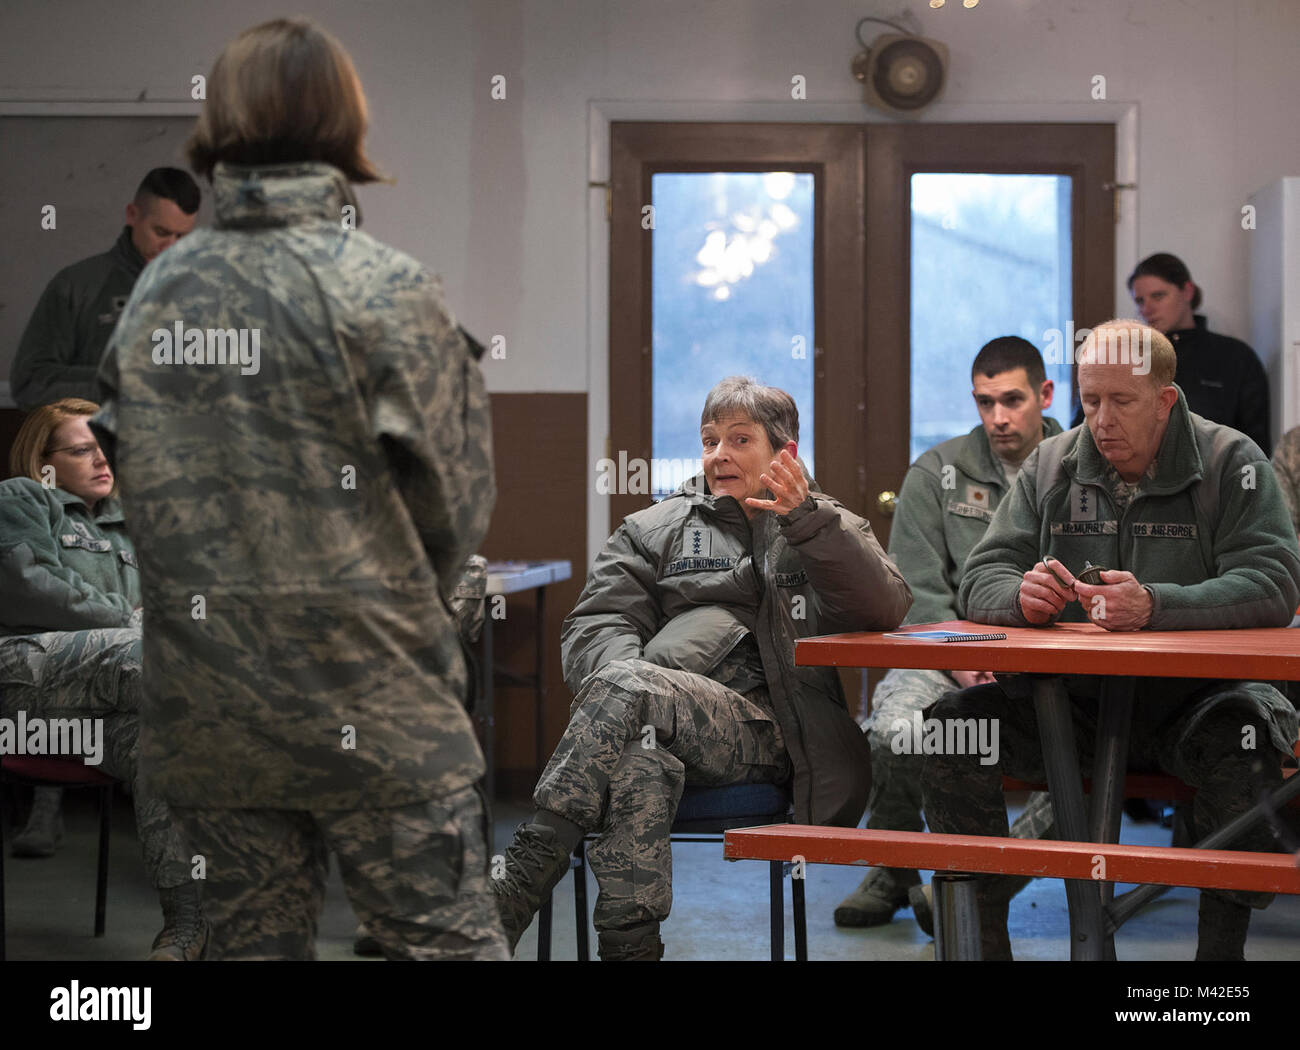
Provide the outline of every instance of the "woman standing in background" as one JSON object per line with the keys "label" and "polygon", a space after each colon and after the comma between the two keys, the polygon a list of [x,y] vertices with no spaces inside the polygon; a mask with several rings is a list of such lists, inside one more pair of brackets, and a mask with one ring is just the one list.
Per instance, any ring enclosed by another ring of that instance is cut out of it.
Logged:
{"label": "woman standing in background", "polygon": [[1268,378],[1251,346],[1240,340],[1207,330],[1205,316],[1193,313],[1202,303],[1201,289],[1192,281],[1187,266],[1177,257],[1168,253],[1156,253],[1141,261],[1126,282],[1143,320],[1170,338],[1178,357],[1176,383],[1182,388],[1191,411],[1212,421],[1231,427],[1253,438],[1267,457],[1271,451]]}

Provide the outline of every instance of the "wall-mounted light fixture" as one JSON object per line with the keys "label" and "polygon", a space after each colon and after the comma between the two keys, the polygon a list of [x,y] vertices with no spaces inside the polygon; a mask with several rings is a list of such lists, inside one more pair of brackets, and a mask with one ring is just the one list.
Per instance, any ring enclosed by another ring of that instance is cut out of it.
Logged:
{"label": "wall-mounted light fixture", "polygon": [[[857,40],[864,50],[855,56],[852,65],[853,76],[862,83],[867,104],[894,114],[916,114],[936,100],[944,89],[949,51],[944,43],[914,34],[901,26],[883,19],[868,16],[859,20],[855,28]],[[898,32],[878,36],[869,44],[861,37],[861,26],[868,21],[884,24]]]}

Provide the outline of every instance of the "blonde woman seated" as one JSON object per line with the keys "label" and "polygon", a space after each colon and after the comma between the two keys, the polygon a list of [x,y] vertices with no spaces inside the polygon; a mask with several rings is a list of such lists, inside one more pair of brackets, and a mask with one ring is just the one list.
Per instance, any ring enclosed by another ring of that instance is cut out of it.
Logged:
{"label": "blonde woman seated", "polygon": [[[82,733],[81,752],[103,772],[130,784],[145,863],[160,897],[165,923],[154,943],[151,960],[193,960],[201,958],[207,937],[198,884],[191,878],[189,858],[167,804],[141,787],[136,766],[141,677],[140,579],[134,549],[125,528],[112,472],[86,422],[99,406],[81,399],[64,399],[35,409],[25,420],[10,453],[11,478],[0,483],[0,701],[0,715],[13,720],[88,719],[91,731]],[[37,800],[36,821],[54,825],[42,833],[53,845],[61,833],[57,794]]]}

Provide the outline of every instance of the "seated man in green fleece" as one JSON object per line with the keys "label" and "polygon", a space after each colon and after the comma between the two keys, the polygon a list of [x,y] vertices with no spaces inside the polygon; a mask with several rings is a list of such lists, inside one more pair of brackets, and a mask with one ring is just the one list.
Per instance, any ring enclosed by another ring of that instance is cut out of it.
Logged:
{"label": "seated man in green fleece", "polygon": [[[1060,620],[1091,621],[1111,631],[1285,627],[1300,596],[1300,549],[1268,458],[1249,437],[1190,413],[1183,392],[1173,383],[1177,362],[1173,347],[1161,333],[1135,322],[1113,321],[1094,329],[1079,352],[1078,382],[1087,425],[1044,441],[1030,457],[983,539],[971,553],[959,593],[969,619],[995,625],[1048,626]],[[1297,733],[1296,711],[1273,686],[1260,682],[1165,678],[1138,679],[1129,747],[1129,769],[1173,774],[1197,789],[1192,816],[1196,840],[1251,808],[1260,791],[1277,786]],[[1045,779],[1036,718],[1021,676],[948,694],[927,713],[933,718],[997,719],[1001,761],[983,766],[978,755],[926,755],[921,773],[926,819],[935,832],[1003,836],[1008,832],[999,778]],[[1267,907],[1271,894],[1203,890],[1200,896],[1197,960],[1242,960],[1251,907]],[[995,876],[978,879],[984,958],[1011,958],[1005,901],[994,892]],[[1099,678],[1083,676],[1067,679],[1081,761],[1092,760]],[[1267,851],[1273,848],[1271,830],[1258,824],[1233,842],[1234,850]],[[1089,563],[1107,568],[1095,586],[1074,578]]]}

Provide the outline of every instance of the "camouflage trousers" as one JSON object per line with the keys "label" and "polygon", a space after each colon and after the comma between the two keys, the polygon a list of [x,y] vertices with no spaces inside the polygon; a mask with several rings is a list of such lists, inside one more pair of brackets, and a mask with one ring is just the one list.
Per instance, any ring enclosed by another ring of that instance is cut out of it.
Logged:
{"label": "camouflage trousers", "polygon": [[204,911],[213,928],[207,957],[226,960],[316,959],[315,938],[324,901],[331,850],[337,855],[345,887],[358,918],[391,960],[505,960],[510,958],[488,882],[483,806],[477,790],[472,785],[441,798],[399,807],[336,811],[174,808],[205,866]]}
{"label": "camouflage trousers", "polygon": [[190,880],[190,855],[166,801],[144,789],[137,772],[137,749],[141,695],[141,629],[136,627],[12,636],[0,639],[0,713],[11,719],[24,710],[27,718],[102,718],[103,761],[96,769],[130,785],[140,842],[147,871],[156,889],[174,888]]}
{"label": "camouflage trousers", "polygon": [[[923,831],[923,805],[921,779],[923,755],[895,752],[894,745],[900,732],[907,732],[917,714],[922,712],[948,693],[960,688],[948,673],[936,670],[892,669],[878,684],[872,698],[872,713],[865,723],[872,754],[872,784],[867,828],[901,831]],[[1010,829],[1010,836],[1029,839],[1053,837],[1053,817],[1049,794],[1035,791]]]}
{"label": "camouflage trousers", "polygon": [[791,767],[781,731],[763,688],[741,694],[703,676],[636,660],[612,661],[588,677],[571,706],[571,721],[534,790],[534,804],[599,835],[588,851],[588,861],[600,887],[593,920],[597,930],[621,929],[667,918],[672,905],[672,863],[670,832],[685,784],[715,786],[760,782],[781,783],[790,779]]}
{"label": "camouflage trousers", "polygon": [[[1177,697],[1159,680],[1138,680],[1130,732],[1129,771],[1170,773],[1198,790],[1192,805],[1193,832],[1196,841],[1253,807],[1260,790],[1272,790],[1281,784],[1283,753],[1270,735],[1270,713],[1236,682],[1217,682],[1201,696]],[[1028,696],[1009,697],[1001,684],[978,686],[945,696],[926,713],[936,719],[997,719],[999,762],[982,766],[979,755],[927,755],[923,760],[922,782],[925,810],[931,830],[942,833],[1006,836],[1008,823],[999,783],[1002,775],[1033,780],[1046,779],[1034,704]],[[1098,703],[1096,698],[1071,693],[1073,724],[1081,768],[1090,770],[1095,750]],[[1225,849],[1268,852],[1276,849],[1272,831],[1261,822]],[[1272,894],[1205,890],[1238,904],[1264,908],[1272,899]],[[1006,687],[1020,692],[1019,684]]]}

